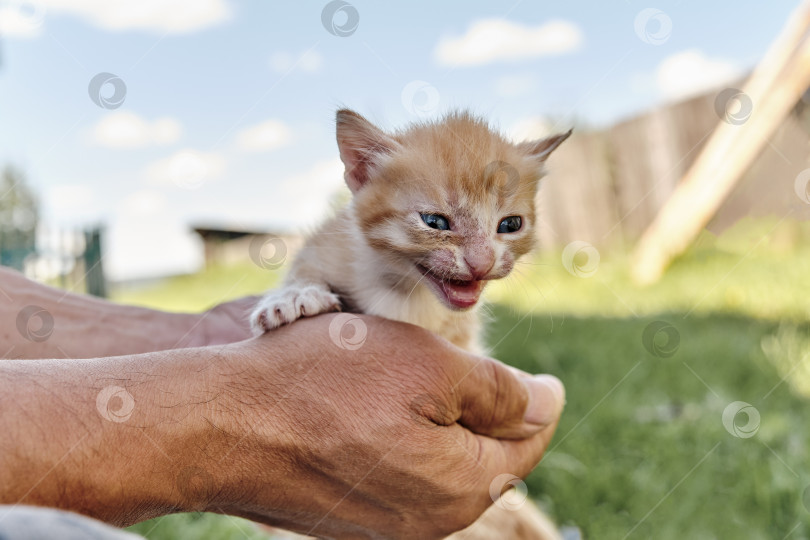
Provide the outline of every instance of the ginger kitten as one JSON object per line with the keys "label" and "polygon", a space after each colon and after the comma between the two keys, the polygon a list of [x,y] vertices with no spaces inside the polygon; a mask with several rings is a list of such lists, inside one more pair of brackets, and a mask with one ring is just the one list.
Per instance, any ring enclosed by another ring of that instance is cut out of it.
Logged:
{"label": "ginger kitten", "polygon": [[544,160],[569,136],[570,132],[534,142],[513,144],[491,130],[484,121],[466,112],[453,112],[437,123],[417,124],[395,134],[386,134],[354,111],[337,111],[337,142],[345,170],[345,180],[353,195],[352,204],[313,233],[294,261],[282,287],[266,294],[250,317],[255,331],[261,333],[303,317],[340,309],[371,314],[419,325],[440,335],[466,350],[478,350],[478,301],[487,281],[507,276],[519,257],[529,252],[535,241],[535,198]]}
{"label": "ginger kitten", "polygon": [[[292,264],[283,286],[261,298],[250,319],[257,334],[304,317],[337,310],[366,313],[419,325],[472,352],[481,352],[478,301],[487,282],[508,276],[518,258],[530,251],[535,241],[535,199],[544,161],[572,132],[515,145],[488,127],[487,123],[467,112],[453,112],[437,122],[416,124],[395,133],[385,133],[358,114],[347,109],[337,111],[337,142],[345,170],[344,178],[353,195],[352,203],[310,236]],[[495,505],[474,525],[451,538],[488,538],[494,528],[507,535],[500,538],[557,538],[555,529],[529,504],[520,512],[506,511]]]}

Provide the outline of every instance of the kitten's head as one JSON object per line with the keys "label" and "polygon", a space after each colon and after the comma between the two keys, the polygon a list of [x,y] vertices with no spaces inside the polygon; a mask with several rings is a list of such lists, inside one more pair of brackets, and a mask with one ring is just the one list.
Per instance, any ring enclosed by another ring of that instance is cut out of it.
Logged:
{"label": "kitten's head", "polygon": [[514,144],[490,129],[484,121],[466,112],[453,113],[434,123],[417,124],[392,134],[384,132],[353,111],[340,109],[337,114],[337,140],[348,186],[354,195],[353,210],[359,226],[368,244],[384,256],[387,264],[384,277],[390,286],[410,291],[418,280],[427,284],[444,305],[455,310],[467,309],[476,304],[487,281],[507,276],[518,258],[530,250],[535,240],[535,198],[544,160],[569,136],[570,132],[531,142]]}

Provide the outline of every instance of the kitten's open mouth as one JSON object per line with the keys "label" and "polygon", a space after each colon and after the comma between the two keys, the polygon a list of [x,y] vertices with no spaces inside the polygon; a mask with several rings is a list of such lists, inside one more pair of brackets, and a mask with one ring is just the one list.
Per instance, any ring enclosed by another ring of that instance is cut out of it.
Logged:
{"label": "kitten's open mouth", "polygon": [[483,289],[486,284],[486,280],[465,280],[442,279],[423,266],[417,263],[416,267],[434,286],[444,299],[451,307],[461,310],[469,308],[473,306],[477,303]]}

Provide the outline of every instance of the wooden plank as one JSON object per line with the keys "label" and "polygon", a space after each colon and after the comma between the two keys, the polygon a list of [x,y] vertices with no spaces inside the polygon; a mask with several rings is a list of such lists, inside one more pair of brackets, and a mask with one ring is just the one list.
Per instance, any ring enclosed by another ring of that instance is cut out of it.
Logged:
{"label": "wooden plank", "polygon": [[742,125],[722,120],[690,170],[639,242],[634,258],[633,275],[639,283],[649,283],[658,279],[672,258],[683,251],[712,217],[741,176],[757,156],[772,134],[790,111],[810,84],[810,40],[806,36],[810,21],[810,2],[804,2],[789,21],[785,29],[752,75],[744,90],[755,105],[754,113]]}
{"label": "wooden plank", "polygon": [[618,218],[610,171],[606,164],[607,149],[605,135],[596,132],[575,135],[550,157],[548,165],[549,175],[543,180],[538,198],[539,238],[542,246],[557,248],[575,240],[581,240],[600,245],[605,230],[612,226]]}

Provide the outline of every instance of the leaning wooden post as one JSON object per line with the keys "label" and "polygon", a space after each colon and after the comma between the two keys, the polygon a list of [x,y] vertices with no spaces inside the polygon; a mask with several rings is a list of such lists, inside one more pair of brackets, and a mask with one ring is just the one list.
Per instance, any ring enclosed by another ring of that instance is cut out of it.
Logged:
{"label": "leaning wooden post", "polygon": [[753,108],[750,118],[739,126],[722,119],[706,145],[640,240],[633,258],[633,276],[639,283],[650,283],[658,280],[671,259],[684,251],[715,213],[741,176],[753,161],[810,84],[810,38],[806,36],[810,23],[810,1],[804,1],[790,18],[786,26],[745,85],[743,91],[751,100]]}

